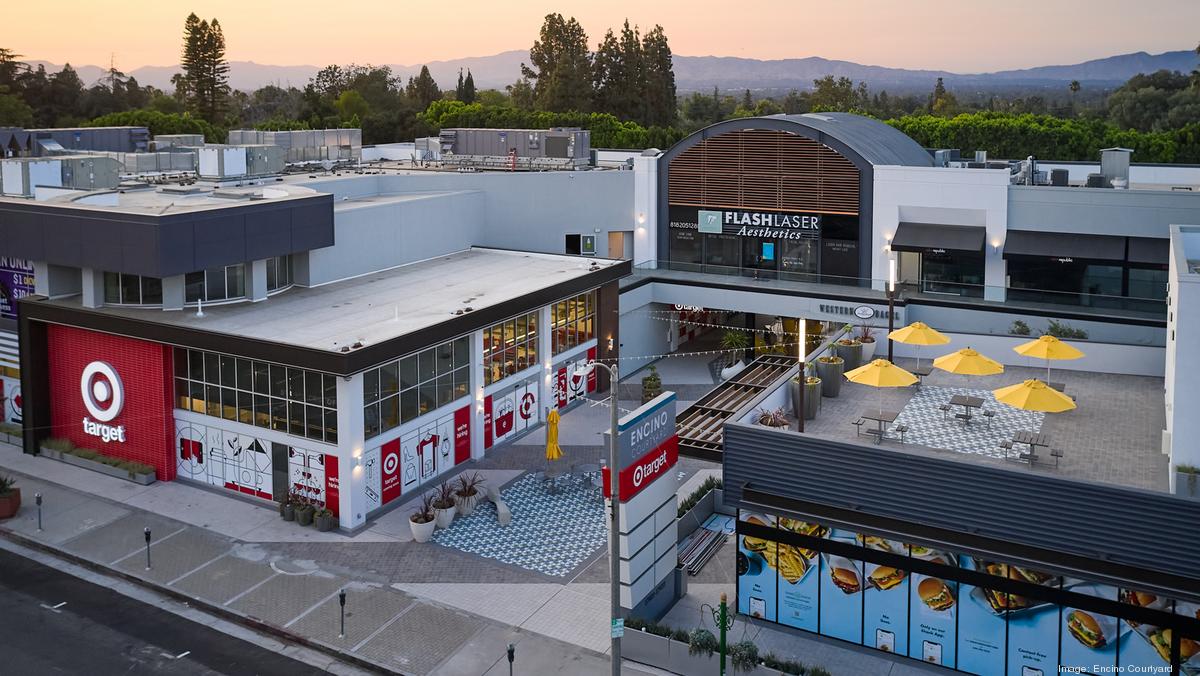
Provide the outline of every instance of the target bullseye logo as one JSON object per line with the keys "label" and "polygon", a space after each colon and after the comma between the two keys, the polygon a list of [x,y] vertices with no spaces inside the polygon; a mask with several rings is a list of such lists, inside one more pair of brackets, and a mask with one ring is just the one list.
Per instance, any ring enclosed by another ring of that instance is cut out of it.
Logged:
{"label": "target bullseye logo", "polygon": [[84,405],[90,415],[100,422],[96,422],[86,417],[82,420],[85,433],[99,437],[105,442],[114,441],[125,442],[125,427],[102,424],[112,420],[120,414],[124,404],[125,394],[122,382],[116,371],[110,364],[100,361],[93,361],[85,367],[81,376],[81,393]]}
{"label": "target bullseye logo", "polygon": [[398,453],[392,452],[385,455],[383,466],[384,473],[390,475],[395,473],[398,467],[399,461]]}

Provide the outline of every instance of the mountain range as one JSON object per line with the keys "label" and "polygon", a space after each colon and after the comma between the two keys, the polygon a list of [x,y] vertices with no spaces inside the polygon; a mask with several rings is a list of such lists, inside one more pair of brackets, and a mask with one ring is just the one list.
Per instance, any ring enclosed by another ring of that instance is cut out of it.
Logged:
{"label": "mountain range", "polygon": [[[681,92],[709,90],[714,87],[725,89],[810,89],[813,80],[827,75],[842,76],[865,82],[873,89],[927,89],[941,76],[948,87],[982,89],[1020,86],[1057,87],[1074,79],[1091,86],[1116,86],[1136,74],[1165,69],[1187,72],[1200,67],[1200,57],[1190,49],[1153,54],[1141,52],[1118,55],[1067,65],[1050,65],[1024,69],[968,74],[945,71],[902,69],[814,57],[772,60],[711,56],[674,56],[677,86]],[[511,50],[490,56],[464,58],[426,63],[442,89],[453,87],[460,69],[471,70],[478,88],[502,88],[519,78],[521,62],[528,62],[528,51]],[[268,84],[303,87],[320,68],[312,65],[277,66],[245,61],[230,61],[230,83],[233,88],[250,91]],[[130,72],[141,84],[171,90],[170,77],[181,69],[177,66],[143,66]],[[74,66],[82,79],[89,86],[104,76],[106,70],[98,65]],[[396,75],[405,79],[419,72],[420,65],[388,64]],[[31,61],[33,65],[43,64],[49,72],[56,72],[61,66],[42,61]]]}

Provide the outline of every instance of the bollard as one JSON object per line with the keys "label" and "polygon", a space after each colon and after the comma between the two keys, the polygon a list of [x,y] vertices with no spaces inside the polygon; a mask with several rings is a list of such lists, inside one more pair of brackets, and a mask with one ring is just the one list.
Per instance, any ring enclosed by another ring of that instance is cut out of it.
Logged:
{"label": "bollard", "polygon": [[507,657],[509,665],[509,672],[510,676],[513,676],[513,665],[515,657],[515,648],[514,644],[509,643],[507,647]]}
{"label": "bollard", "polygon": [[42,506],[43,498],[42,494],[39,492],[35,494],[35,501],[37,508],[37,532],[43,532],[42,521]]}
{"label": "bollard", "polygon": [[144,528],[144,535],[146,546],[146,563],[145,570],[151,570],[151,559],[150,548],[152,535],[149,527]]}
{"label": "bollard", "polygon": [[339,591],[339,600],[341,616],[339,638],[344,638],[345,630],[345,616],[346,594],[345,588]]}

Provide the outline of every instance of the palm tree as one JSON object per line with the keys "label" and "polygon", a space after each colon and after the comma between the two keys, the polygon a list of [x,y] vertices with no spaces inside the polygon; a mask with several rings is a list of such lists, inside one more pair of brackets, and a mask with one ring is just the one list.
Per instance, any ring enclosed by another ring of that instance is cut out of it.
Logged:
{"label": "palm tree", "polygon": [[1080,82],[1077,80],[1072,80],[1069,84],[1069,89],[1071,93],[1071,105],[1072,113],[1075,114],[1077,94],[1081,88]]}

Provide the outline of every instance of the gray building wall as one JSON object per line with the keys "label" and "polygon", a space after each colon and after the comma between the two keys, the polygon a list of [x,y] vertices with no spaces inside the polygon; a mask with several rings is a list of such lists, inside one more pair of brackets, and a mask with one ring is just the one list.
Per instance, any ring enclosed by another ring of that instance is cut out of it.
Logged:
{"label": "gray building wall", "polygon": [[1200,223],[1200,193],[1183,191],[1091,189],[1077,187],[1011,186],[1008,193],[1008,228],[1016,230],[1039,230],[1091,234],[1167,238],[1169,225],[1173,223]]}
{"label": "gray building wall", "polygon": [[[465,173],[437,172],[418,172],[396,175],[351,176],[307,181],[302,184],[319,191],[333,193],[336,204],[342,204],[345,198],[436,192],[480,192],[483,197],[482,230],[473,245],[559,254],[565,253],[565,234],[596,235],[596,256],[609,257],[607,232],[635,229],[635,216],[632,212],[634,177],[632,171],[596,171],[523,173],[493,172]],[[620,258],[622,252],[614,252],[614,257]]]}
{"label": "gray building wall", "polygon": [[484,195],[476,191],[415,195],[358,202],[352,200],[335,202],[334,229],[335,246],[311,250],[297,267],[297,283],[313,286],[431,258],[482,244],[484,225]]}

